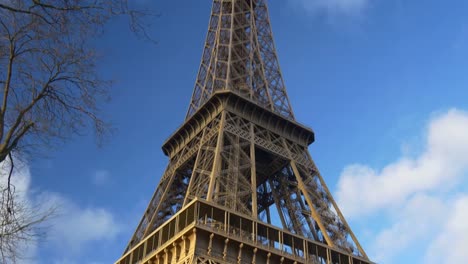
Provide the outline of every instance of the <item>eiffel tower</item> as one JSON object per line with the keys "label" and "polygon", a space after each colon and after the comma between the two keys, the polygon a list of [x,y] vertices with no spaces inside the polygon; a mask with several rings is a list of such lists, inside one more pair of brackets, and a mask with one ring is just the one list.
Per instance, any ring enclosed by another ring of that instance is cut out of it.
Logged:
{"label": "eiffel tower", "polygon": [[157,188],[138,226],[123,255],[115,264],[224,263],[295,263],[370,264],[369,259],[345,220],[308,151],[308,146],[314,142],[314,132],[296,121],[286,92],[274,45],[266,0],[214,0],[206,40],[193,94],[184,123],[161,147],[170,160]]}

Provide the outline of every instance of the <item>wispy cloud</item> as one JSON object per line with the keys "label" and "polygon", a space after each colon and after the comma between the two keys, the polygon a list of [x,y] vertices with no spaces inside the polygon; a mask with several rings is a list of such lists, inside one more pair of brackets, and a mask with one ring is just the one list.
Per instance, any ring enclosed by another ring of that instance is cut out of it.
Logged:
{"label": "wispy cloud", "polygon": [[461,196],[454,202],[445,216],[447,220],[442,230],[435,240],[431,244],[425,258],[425,263],[429,264],[444,263],[464,263],[468,258],[468,195]]}
{"label": "wispy cloud", "polygon": [[289,0],[289,2],[297,7],[299,7],[308,12],[312,14],[317,14],[324,13],[328,15],[344,15],[353,16],[361,14],[367,7],[372,0]]}
{"label": "wispy cloud", "polygon": [[[54,257],[62,259],[56,263],[74,263],[72,259],[79,259],[82,251],[97,242],[108,241],[112,241],[122,230],[122,226],[109,209],[92,206],[93,205],[84,207],[75,201],[59,193],[53,193],[42,190],[35,190],[31,188],[31,174],[28,165],[25,163],[15,162],[15,168],[12,180],[14,186],[20,202],[25,203],[29,207],[31,211],[37,211],[46,210],[52,207],[56,207],[57,211],[55,215],[44,224],[47,226],[47,237],[41,243],[40,248],[54,248]],[[52,259],[41,259],[38,241],[33,241],[24,247],[24,263],[53,263]],[[0,184],[5,184],[9,169],[9,165],[3,162],[0,166]],[[107,172],[102,175],[98,176],[99,180],[107,179]]]}
{"label": "wispy cloud", "polygon": [[379,170],[374,169],[368,166],[357,164],[346,167],[342,173],[338,185],[337,198],[348,216],[352,217],[373,212],[377,210],[397,205],[405,201],[416,192],[447,188],[454,185],[460,178],[468,173],[468,113],[454,109],[431,120],[427,130],[425,151],[416,158],[407,157],[403,156]]}
{"label": "wispy cloud", "polygon": [[115,238],[121,231],[121,226],[111,212],[104,208],[92,207],[87,207],[83,208],[74,202],[58,194],[47,194],[45,200],[58,205],[59,211],[59,215],[52,223],[52,229],[49,236],[52,243],[57,244],[62,247],[67,249],[75,254],[79,254],[82,249],[91,243],[99,241],[109,241]]}
{"label": "wispy cloud", "polygon": [[439,232],[435,227],[443,225],[447,221],[446,216],[450,209],[450,205],[449,201],[445,201],[439,197],[425,194],[417,194],[408,200],[402,207],[391,210],[388,215],[390,225],[376,232],[374,240],[369,250],[374,256],[374,260],[380,263],[393,263],[393,259],[404,250],[417,244],[419,245],[435,238],[433,232]]}
{"label": "wispy cloud", "polygon": [[468,112],[452,109],[431,119],[423,135],[426,140],[424,151],[415,157],[409,157],[404,155],[381,169],[374,169],[367,165],[357,164],[346,167],[341,174],[338,185],[337,196],[338,202],[347,216],[358,221],[364,215],[377,217],[381,225],[378,230],[374,230],[370,250],[371,255],[380,263],[394,263],[394,257],[410,248],[425,248],[427,253],[422,252],[419,260],[412,263],[463,263],[467,257],[468,239],[466,235],[468,231],[468,193],[464,193],[464,189],[459,187],[464,184],[468,175]]}
{"label": "wispy cloud", "polygon": [[[36,207],[37,204],[32,203],[30,195],[31,176],[29,168],[25,163],[15,158],[14,169],[11,178],[11,187],[14,194],[15,204],[19,205],[22,210],[16,212],[17,216],[16,217],[22,221],[26,221],[32,218],[30,216],[41,214],[41,206]],[[16,251],[20,254],[18,257],[24,259],[24,264],[35,264],[32,257],[36,255],[38,248],[37,240],[32,239],[29,243],[21,241],[17,246],[20,248]],[[9,160],[0,163],[0,189],[4,190],[7,185],[11,166]],[[0,200],[3,200],[4,192],[0,192]]]}

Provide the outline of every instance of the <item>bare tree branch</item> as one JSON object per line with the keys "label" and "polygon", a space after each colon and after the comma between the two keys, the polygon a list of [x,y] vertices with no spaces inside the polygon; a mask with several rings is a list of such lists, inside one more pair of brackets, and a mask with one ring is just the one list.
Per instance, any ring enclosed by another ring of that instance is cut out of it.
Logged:
{"label": "bare tree branch", "polygon": [[[29,244],[39,240],[43,237],[47,228],[44,223],[55,215],[56,207],[39,206],[34,204],[29,204],[26,198],[25,190],[18,191],[16,187],[12,182],[13,178],[13,173],[17,168],[16,164],[14,161],[14,155],[10,154],[5,162],[1,163],[0,172],[0,263],[15,263],[24,257],[22,252]],[[20,168],[23,164],[20,160],[19,164]]]}
{"label": "bare tree branch", "polygon": [[130,29],[137,37],[152,41],[147,32],[148,26],[146,18],[154,15],[146,10],[134,10],[129,0],[12,0],[4,1],[0,0],[0,97],[0,163],[10,163],[4,187],[0,182],[0,263],[15,262],[19,257],[19,244],[31,242],[37,235],[37,225],[42,223],[50,216],[51,212],[35,212],[16,197],[14,182],[15,157],[36,157],[76,135],[82,135],[93,130],[99,142],[108,135],[113,128],[101,117],[100,106],[107,101],[111,82],[100,77],[97,70],[98,55],[91,42],[103,32],[104,27],[111,19],[124,16],[128,17]]}
{"label": "bare tree branch", "polygon": [[31,15],[39,17],[45,21],[50,24],[50,23],[46,18],[39,14],[34,12],[29,11],[31,10],[26,10],[15,8],[11,6],[10,6],[0,3],[0,8],[3,9],[13,12],[14,12]]}

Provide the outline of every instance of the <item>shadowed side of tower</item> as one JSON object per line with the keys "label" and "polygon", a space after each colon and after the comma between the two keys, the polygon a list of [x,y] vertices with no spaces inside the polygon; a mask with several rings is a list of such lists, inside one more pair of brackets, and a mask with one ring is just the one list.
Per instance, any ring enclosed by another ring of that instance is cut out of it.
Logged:
{"label": "shadowed side of tower", "polygon": [[363,263],[371,263],[354,235],[335,202],[308,151],[308,147],[314,140],[314,134],[312,130],[296,122],[287,95],[274,46],[266,0],[214,0],[201,64],[185,122],[163,145],[163,150],[170,160],[150,203],[118,264],[141,263]]}

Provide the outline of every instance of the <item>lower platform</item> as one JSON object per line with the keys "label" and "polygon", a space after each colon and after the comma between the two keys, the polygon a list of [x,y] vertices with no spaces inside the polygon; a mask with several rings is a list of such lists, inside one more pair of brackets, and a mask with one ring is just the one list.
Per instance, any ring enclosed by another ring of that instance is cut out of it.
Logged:
{"label": "lower platform", "polygon": [[204,201],[194,200],[145,239],[125,254],[114,264],[170,264],[175,263],[188,264],[195,263],[226,264],[230,263],[249,264],[261,263],[274,264],[278,263],[289,264],[309,263],[314,264],[373,264],[369,260],[331,248],[324,244],[299,236],[290,233],[268,224],[253,220]]}

